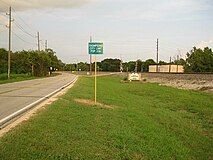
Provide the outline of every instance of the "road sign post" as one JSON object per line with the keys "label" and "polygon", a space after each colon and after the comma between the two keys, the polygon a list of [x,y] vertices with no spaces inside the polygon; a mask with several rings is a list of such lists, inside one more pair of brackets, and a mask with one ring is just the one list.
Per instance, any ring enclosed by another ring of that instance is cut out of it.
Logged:
{"label": "road sign post", "polygon": [[94,94],[95,104],[97,101],[97,63],[96,54],[95,57],[95,96]]}
{"label": "road sign post", "polygon": [[95,74],[94,78],[95,76],[94,92],[94,96],[95,104],[97,103],[97,59],[96,55],[100,55],[103,54],[103,43],[99,43],[91,42],[89,44],[89,48],[88,48],[90,56],[91,55],[95,55],[95,60],[94,58],[95,64]]}

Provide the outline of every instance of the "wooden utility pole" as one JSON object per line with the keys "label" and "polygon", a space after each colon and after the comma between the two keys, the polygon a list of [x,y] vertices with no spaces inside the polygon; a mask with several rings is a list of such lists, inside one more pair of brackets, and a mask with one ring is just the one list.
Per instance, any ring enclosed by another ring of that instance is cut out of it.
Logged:
{"label": "wooden utility pole", "polygon": [[[90,75],[92,75],[92,54],[90,54]],[[90,36],[90,42],[92,42],[92,36]]]}
{"label": "wooden utility pole", "polygon": [[123,70],[123,64],[122,55],[120,53],[120,71],[122,74]]}
{"label": "wooden utility pole", "polygon": [[159,61],[158,63],[159,59],[159,42],[157,38],[157,50],[156,63],[157,63],[156,68],[156,72],[158,72],[158,65]]}
{"label": "wooden utility pole", "polygon": [[171,56],[170,56],[169,69],[169,74],[171,71]]}
{"label": "wooden utility pole", "polygon": [[120,71],[122,74],[123,70],[123,62],[121,58],[120,65]]}
{"label": "wooden utility pole", "polygon": [[11,60],[11,39],[12,25],[11,26],[12,21],[12,17],[11,6],[9,9],[9,13],[6,14],[9,16],[9,27],[8,25],[9,29],[9,39],[8,54],[8,79],[10,79],[10,75],[11,65],[10,58]]}
{"label": "wooden utility pole", "polygon": [[37,32],[38,44],[38,51],[40,51],[40,34],[41,33]]}
{"label": "wooden utility pole", "polygon": [[179,70],[178,69],[179,57],[179,55],[177,55],[177,74]]}
{"label": "wooden utility pole", "polygon": [[48,41],[46,39],[45,44],[45,51],[47,51],[48,47]]}
{"label": "wooden utility pole", "polygon": [[138,60],[136,60],[135,67],[135,73],[137,73],[138,69]]}

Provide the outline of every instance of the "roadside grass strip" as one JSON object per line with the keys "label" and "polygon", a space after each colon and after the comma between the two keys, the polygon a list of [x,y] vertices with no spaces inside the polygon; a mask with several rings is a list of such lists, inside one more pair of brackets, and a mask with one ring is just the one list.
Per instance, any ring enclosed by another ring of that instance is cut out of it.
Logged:
{"label": "roadside grass strip", "polygon": [[94,79],[89,77],[80,77],[77,83],[63,96],[57,101],[50,105],[27,121],[20,125],[0,139],[0,159],[4,160],[8,159],[12,160],[23,159],[86,159],[90,160],[97,159],[104,159],[108,160],[119,159],[123,160],[134,159],[184,159],[212,159],[213,155],[213,94],[177,89],[156,84],[135,82],[131,83],[122,83],[120,76],[104,76],[98,78],[98,93],[97,97],[98,103],[102,106],[113,106],[113,110],[106,107],[101,107],[92,103],[84,104],[92,101],[93,97]]}
{"label": "roadside grass strip", "polygon": [[36,78],[32,76],[27,74],[12,74],[10,75],[10,79],[8,79],[7,74],[0,74],[0,84],[2,84],[16,82],[27,80],[35,79]]}

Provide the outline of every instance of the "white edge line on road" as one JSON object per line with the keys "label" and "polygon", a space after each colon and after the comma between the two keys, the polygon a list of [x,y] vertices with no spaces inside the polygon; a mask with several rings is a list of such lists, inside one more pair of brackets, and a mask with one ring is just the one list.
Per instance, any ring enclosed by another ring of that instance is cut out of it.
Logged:
{"label": "white edge line on road", "polygon": [[49,94],[34,102],[21,109],[6,117],[0,120],[0,129],[6,126],[4,126],[4,125],[13,119],[20,115],[24,113],[33,107],[45,100],[48,99],[55,94],[60,91],[67,87],[73,83],[77,80],[78,76],[76,76],[72,81],[58,89]]}

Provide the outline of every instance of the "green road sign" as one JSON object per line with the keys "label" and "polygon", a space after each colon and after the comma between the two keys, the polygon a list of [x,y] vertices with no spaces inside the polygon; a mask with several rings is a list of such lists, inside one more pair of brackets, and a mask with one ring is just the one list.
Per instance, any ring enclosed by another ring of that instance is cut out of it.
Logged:
{"label": "green road sign", "polygon": [[103,43],[98,43],[90,42],[89,45],[89,54],[103,54]]}

